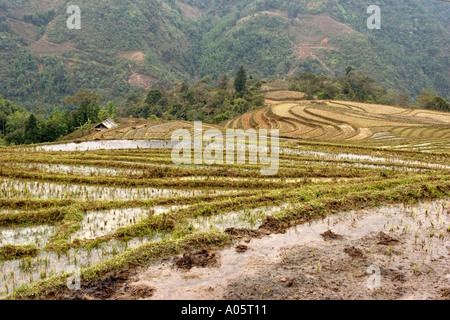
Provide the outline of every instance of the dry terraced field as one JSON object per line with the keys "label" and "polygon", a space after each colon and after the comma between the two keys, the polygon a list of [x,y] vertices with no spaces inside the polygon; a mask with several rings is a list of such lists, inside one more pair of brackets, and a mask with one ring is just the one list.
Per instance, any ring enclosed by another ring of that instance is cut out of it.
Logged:
{"label": "dry terraced field", "polygon": [[[225,124],[225,128],[262,129],[279,129],[281,136],[288,138],[345,143],[356,145],[368,145],[380,147],[429,152],[449,151],[450,146],[448,142],[450,135],[450,117],[448,113],[426,110],[417,110],[381,105],[342,101],[309,101],[301,100],[300,93],[283,90],[277,91],[273,88],[266,95],[266,107],[248,112],[244,115],[229,121]],[[270,90],[270,86],[265,90]]]}

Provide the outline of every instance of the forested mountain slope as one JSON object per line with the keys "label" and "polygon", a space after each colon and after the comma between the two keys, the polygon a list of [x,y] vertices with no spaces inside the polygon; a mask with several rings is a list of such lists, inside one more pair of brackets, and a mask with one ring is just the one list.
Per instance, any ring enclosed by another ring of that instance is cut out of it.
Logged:
{"label": "forested mountain slope", "polygon": [[439,95],[448,97],[450,90],[450,27],[448,21],[450,4],[431,0],[370,1],[381,8],[382,19],[381,30],[369,30],[366,24],[368,3],[357,0],[286,0],[144,0],[76,1],[81,9],[81,30],[69,30],[66,26],[67,8],[73,2],[62,0],[0,0],[0,92],[4,97],[29,108],[47,110],[62,103],[64,97],[75,93],[81,88],[93,90],[108,100],[114,99],[120,104],[132,93],[159,84],[169,86],[181,81],[190,83],[207,75],[217,79],[225,75],[234,75],[239,65],[245,65],[250,75],[261,77],[298,75],[306,71],[331,75],[343,74],[348,66],[352,66],[390,88],[416,96],[422,88],[435,89]]}

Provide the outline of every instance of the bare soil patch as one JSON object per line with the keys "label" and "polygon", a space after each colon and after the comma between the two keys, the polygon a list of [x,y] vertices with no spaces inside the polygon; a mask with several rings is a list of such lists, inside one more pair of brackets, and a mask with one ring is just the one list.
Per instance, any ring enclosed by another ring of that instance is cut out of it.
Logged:
{"label": "bare soil patch", "polygon": [[218,266],[220,263],[220,258],[218,254],[214,252],[207,251],[207,250],[197,252],[193,253],[185,253],[181,258],[177,258],[174,263],[178,268],[183,269],[189,270],[195,267],[201,267],[201,268]]}
{"label": "bare soil patch", "polygon": [[145,61],[145,54],[141,51],[121,51],[123,52],[118,52],[117,55],[120,58],[124,58],[135,62],[140,63]]}

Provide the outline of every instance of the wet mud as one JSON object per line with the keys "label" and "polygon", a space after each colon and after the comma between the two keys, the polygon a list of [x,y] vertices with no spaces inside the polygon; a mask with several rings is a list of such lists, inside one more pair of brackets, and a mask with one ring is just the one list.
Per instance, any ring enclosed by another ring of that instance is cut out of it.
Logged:
{"label": "wet mud", "polygon": [[110,282],[103,282],[80,291],[76,298],[81,299],[86,296],[103,299],[235,299],[239,300],[268,299],[296,300],[315,299],[351,300],[356,299],[389,300],[450,299],[450,242],[448,201],[436,201],[412,205],[395,205],[372,209],[365,209],[338,214],[316,221],[293,227],[286,228],[274,219],[267,218],[257,230],[228,228],[225,232],[237,239],[235,245],[219,252],[202,251],[189,253],[134,270],[121,279]]}

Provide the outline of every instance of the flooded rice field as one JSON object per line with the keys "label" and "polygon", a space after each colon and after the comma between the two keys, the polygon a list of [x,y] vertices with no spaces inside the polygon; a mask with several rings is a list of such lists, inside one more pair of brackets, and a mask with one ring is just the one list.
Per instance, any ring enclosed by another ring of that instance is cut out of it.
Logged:
{"label": "flooded rice field", "polygon": [[64,173],[73,175],[94,176],[113,176],[136,175],[143,174],[144,170],[129,169],[115,168],[109,168],[94,166],[74,165],[52,164],[39,163],[25,164],[26,163],[20,164],[17,163],[13,165],[15,166],[27,168],[33,170],[42,171],[48,173]]}
{"label": "flooded rice field", "polygon": [[64,199],[97,200],[142,200],[159,197],[181,197],[207,195],[221,194],[229,192],[232,193],[235,191],[209,190],[183,190],[169,189],[147,188],[134,188],[112,187],[85,185],[50,183],[52,182],[27,181],[4,179],[0,179],[0,197],[4,198],[23,199]]}
{"label": "flooded rice field", "polygon": [[[82,248],[73,248],[63,254],[45,250],[45,246],[58,229],[52,226],[37,226],[24,228],[0,228],[0,245],[10,244],[15,245],[21,245],[32,244],[41,249],[36,257],[28,257],[0,262],[0,297],[10,293],[21,286],[55,275],[88,267],[117,255],[125,251],[150,242],[156,242],[170,236],[170,234],[157,233],[150,237],[134,238],[126,241],[110,240],[95,248],[90,249]],[[81,240],[94,240],[110,234],[120,228],[136,224],[142,220],[151,216],[164,214],[176,210],[188,208],[188,206],[155,206],[150,209],[134,208],[128,209],[101,211],[92,211],[85,214],[77,231],[71,234],[70,241]],[[193,232],[214,231],[223,231],[228,228],[238,228],[242,227],[257,228],[264,217],[277,211],[286,209],[288,205],[265,207],[249,210],[245,210],[192,219],[187,222]]]}
{"label": "flooded rice field", "polygon": [[126,241],[119,241],[113,240],[106,243],[102,244],[97,248],[90,249],[78,248],[74,248],[64,253],[49,252],[41,251],[37,256],[5,261],[0,261],[0,298],[3,297],[24,285],[28,284],[60,274],[67,272],[68,273],[83,269],[116,256],[126,250],[135,248],[143,244],[153,241],[160,241],[162,236],[155,236],[151,238],[146,237],[133,239]]}
{"label": "flooded rice field", "polygon": [[275,213],[286,209],[290,207],[287,203],[283,205],[279,206],[261,207],[261,208],[241,210],[234,212],[220,213],[210,217],[208,216],[202,216],[188,220],[188,224],[195,230],[200,232],[215,231],[222,232],[230,228],[234,228],[257,229],[264,219],[266,217]]}
{"label": "flooded rice field", "polygon": [[282,154],[287,154],[305,156],[311,156],[320,159],[341,160],[356,161],[354,162],[362,161],[370,163],[372,165],[379,163],[386,164],[395,164],[402,165],[406,167],[411,166],[417,166],[435,169],[450,169],[449,165],[438,164],[425,162],[421,161],[411,160],[404,160],[396,158],[389,158],[366,155],[347,153],[334,153],[314,151],[307,150],[303,150],[288,148],[284,148],[280,150]]}
{"label": "flooded rice field", "polygon": [[81,151],[104,150],[113,150],[136,149],[166,149],[174,147],[174,142],[167,140],[168,141],[162,140],[103,140],[101,141],[86,141],[78,143],[71,143],[57,144],[34,147],[32,150],[35,151],[64,151],[68,152],[73,151]]}
{"label": "flooded rice field", "polygon": [[76,239],[84,240],[87,239],[95,239],[112,233],[123,227],[132,225],[138,223],[143,219],[151,217],[155,215],[159,215],[182,208],[186,208],[188,206],[174,206],[168,207],[160,206],[156,206],[149,209],[136,208],[124,209],[115,209],[107,211],[90,211],[85,215],[78,231],[71,235],[72,241]]}
{"label": "flooded rice field", "polygon": [[275,234],[259,239],[245,238],[233,248],[218,252],[198,253],[196,257],[204,260],[188,270],[177,266],[177,258],[138,271],[116,289],[112,299],[140,299],[132,293],[140,290],[153,293],[144,299],[428,299],[449,298],[450,288],[450,249],[449,232],[450,214],[448,201],[433,201],[411,206],[395,205],[372,209],[353,211],[328,217],[323,220],[295,227],[282,234]]}
{"label": "flooded rice field", "polygon": [[0,228],[0,246],[10,245],[14,245],[18,246],[23,245],[33,245],[37,247],[44,247],[56,231],[56,227],[44,225],[39,225],[41,226],[24,227],[4,228]]}
{"label": "flooded rice field", "polygon": [[[254,175],[261,167],[248,164],[240,166],[176,165],[171,162],[168,141],[112,140],[61,144],[34,147],[37,158],[20,158],[20,150],[14,149],[1,155],[5,162],[0,181],[0,297],[49,285],[58,298],[141,299],[366,299],[443,298],[449,287],[449,204],[441,200],[429,201],[414,205],[391,205],[373,209],[354,209],[385,203],[409,203],[426,199],[448,198],[450,188],[446,155],[433,155],[428,159],[412,154],[393,156],[376,151],[377,156],[366,155],[367,150],[342,152],[336,147],[326,147],[323,152],[304,149],[282,148],[279,174],[274,177]],[[53,275],[61,279],[81,270],[90,276],[79,291],[67,292],[66,286],[55,285]],[[369,290],[366,284],[370,267],[378,270],[381,277],[381,289]],[[102,286],[103,276],[124,272],[123,280]],[[111,152],[102,150],[126,150],[136,150]],[[124,187],[132,184],[140,187]]]}

